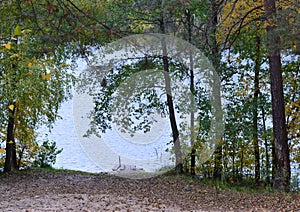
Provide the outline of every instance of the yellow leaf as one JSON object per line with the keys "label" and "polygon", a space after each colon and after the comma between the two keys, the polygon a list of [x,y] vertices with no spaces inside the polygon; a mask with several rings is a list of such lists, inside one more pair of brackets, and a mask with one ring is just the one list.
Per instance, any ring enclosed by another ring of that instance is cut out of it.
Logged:
{"label": "yellow leaf", "polygon": [[16,58],[20,56],[18,54],[14,54],[9,57],[11,58]]}
{"label": "yellow leaf", "polygon": [[14,109],[14,105],[9,105],[9,108],[12,112]]}
{"label": "yellow leaf", "polygon": [[46,80],[50,80],[51,79],[51,75],[50,74],[46,74],[45,76]]}
{"label": "yellow leaf", "polygon": [[4,154],[5,150],[4,148],[0,148],[0,154]]}
{"label": "yellow leaf", "polygon": [[51,78],[51,74],[42,74],[42,79],[50,80]]}
{"label": "yellow leaf", "polygon": [[12,44],[8,43],[6,44],[5,45],[6,50],[7,49],[11,49],[11,45]]}
{"label": "yellow leaf", "polygon": [[8,143],[9,144],[13,144],[14,143],[11,139]]}
{"label": "yellow leaf", "polygon": [[28,67],[32,67],[33,64],[30,62],[29,64],[28,62]]}

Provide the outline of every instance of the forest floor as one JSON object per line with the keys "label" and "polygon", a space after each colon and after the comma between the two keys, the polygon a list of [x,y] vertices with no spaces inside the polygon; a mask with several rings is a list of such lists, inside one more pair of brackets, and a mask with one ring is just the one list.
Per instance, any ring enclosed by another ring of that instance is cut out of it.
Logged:
{"label": "forest floor", "polygon": [[206,185],[200,181],[190,178],[171,175],[162,175],[155,177],[141,180],[123,178],[106,174],[89,174],[71,171],[65,171],[39,170],[33,169],[14,173],[4,173],[0,174],[0,211],[112,211],[217,211],[300,211],[300,197],[299,193],[290,194],[259,192],[239,192],[227,189],[219,190],[212,186]]}

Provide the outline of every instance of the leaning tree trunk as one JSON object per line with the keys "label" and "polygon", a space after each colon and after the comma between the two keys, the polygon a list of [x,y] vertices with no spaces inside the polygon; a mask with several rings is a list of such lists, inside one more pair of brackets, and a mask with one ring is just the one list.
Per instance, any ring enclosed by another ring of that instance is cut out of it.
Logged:
{"label": "leaning tree trunk", "polygon": [[16,156],[16,146],[14,136],[15,121],[14,118],[15,111],[16,109],[15,104],[12,104],[10,108],[9,109],[9,117],[7,129],[6,150],[6,155],[5,159],[4,172],[10,172],[16,170],[18,170],[18,168]]}
{"label": "leaning tree trunk", "polygon": [[280,43],[280,37],[276,29],[277,29],[276,22],[276,9],[275,0],[264,0],[264,4],[265,14],[267,22],[267,46],[270,71],[271,90],[272,102],[273,131],[276,163],[275,164],[276,169],[275,172],[275,177],[273,183],[273,187],[278,190],[285,191],[289,190],[290,178],[290,167],[289,150],[286,127],[283,89],[282,70],[281,66]]}
{"label": "leaning tree trunk", "polygon": [[[175,171],[178,173],[183,173],[183,164],[181,148],[180,140],[179,136],[179,132],[176,120],[175,110],[171,88],[171,82],[169,70],[169,59],[168,59],[166,43],[164,38],[162,38],[162,51],[163,55],[162,56],[164,75],[165,84],[165,88],[167,96],[167,104],[169,113],[169,117],[172,133],[173,142],[174,146],[175,158]],[[163,16],[162,16],[160,25],[161,31],[164,35],[165,33],[165,25]]]}
{"label": "leaning tree trunk", "polygon": [[[170,80],[169,71],[168,57],[164,54],[163,59],[164,74],[165,82],[165,87],[167,95],[167,102],[169,113],[169,118],[171,126],[174,146],[175,156],[175,162],[176,166],[175,168],[176,172],[181,173],[183,172],[183,168],[182,155],[178,129],[176,119],[172,94],[171,91],[171,84]],[[165,49],[165,47],[162,48]]]}

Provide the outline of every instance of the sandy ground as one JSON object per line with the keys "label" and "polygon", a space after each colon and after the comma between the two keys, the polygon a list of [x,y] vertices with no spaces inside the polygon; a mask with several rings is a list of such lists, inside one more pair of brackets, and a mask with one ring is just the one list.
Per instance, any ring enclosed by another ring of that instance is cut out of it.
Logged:
{"label": "sandy ground", "polygon": [[122,178],[105,174],[93,174],[93,175],[74,172],[59,171],[59,172],[35,170],[31,170],[8,174],[4,173],[0,174],[0,211],[300,211],[300,194],[249,194],[230,191],[219,191],[211,187],[204,185],[197,181],[189,179],[171,176],[162,176],[146,179],[137,180]]}

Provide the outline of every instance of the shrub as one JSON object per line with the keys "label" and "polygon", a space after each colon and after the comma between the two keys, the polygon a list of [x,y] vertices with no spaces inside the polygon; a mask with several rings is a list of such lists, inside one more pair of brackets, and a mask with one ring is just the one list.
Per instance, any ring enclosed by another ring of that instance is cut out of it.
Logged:
{"label": "shrub", "polygon": [[48,140],[47,140],[43,142],[39,149],[38,154],[37,154],[33,163],[34,166],[44,168],[50,167],[55,164],[56,160],[56,156],[62,152],[63,150],[64,149],[60,149],[58,150],[56,146],[56,142],[51,142]]}

